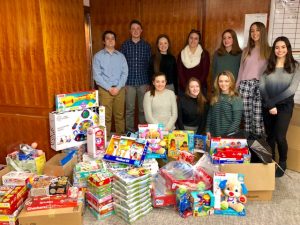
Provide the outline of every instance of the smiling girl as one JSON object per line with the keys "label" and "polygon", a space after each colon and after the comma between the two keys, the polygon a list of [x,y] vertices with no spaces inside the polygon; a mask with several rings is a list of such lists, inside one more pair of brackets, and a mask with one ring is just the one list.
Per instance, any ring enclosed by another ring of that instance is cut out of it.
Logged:
{"label": "smiling girl", "polygon": [[178,116],[177,125],[180,130],[192,130],[197,134],[201,134],[205,132],[205,127],[208,108],[206,99],[201,92],[201,86],[200,81],[196,78],[193,77],[189,79],[185,92],[185,95],[181,96],[178,101]]}
{"label": "smiling girl", "polygon": [[274,42],[266,71],[260,80],[260,90],[263,101],[263,114],[267,137],[267,143],[271,146],[273,159],[275,160],[275,145],[277,144],[279,155],[279,166],[283,169],[277,168],[275,176],[279,177],[283,176],[286,169],[286,164],[288,147],[286,137],[287,131],[294,107],[294,95],[297,89],[300,79],[299,63],[293,58],[291,46],[290,42],[286,37],[282,36],[277,38]]}
{"label": "smiling girl", "polygon": [[160,72],[153,75],[152,84],[149,91],[145,93],[143,104],[145,115],[146,122],[150,124],[156,124],[160,123],[164,124],[166,130],[173,130],[175,127],[175,123],[177,119],[177,108],[176,97],[173,91],[166,89],[166,85],[167,81],[166,79],[166,75]]}
{"label": "smiling girl", "polygon": [[260,22],[255,22],[250,26],[249,33],[249,37],[247,47],[243,51],[238,77],[236,85],[239,89],[240,96],[242,97],[244,106],[244,111],[245,129],[246,131],[260,136],[264,134],[264,126],[263,122],[261,102],[261,98],[259,90],[259,80],[261,76],[266,68],[267,64],[267,60],[269,56],[270,50],[267,40],[267,32],[264,24]]}
{"label": "smiling girl", "polygon": [[243,103],[238,93],[235,89],[235,80],[233,74],[229,71],[224,71],[217,76],[214,83],[214,94],[211,100],[211,103],[207,117],[206,132],[208,138],[214,137],[225,136],[238,131],[240,124],[242,115],[243,107]]}
{"label": "smiling girl", "polygon": [[219,48],[215,53],[213,57],[212,76],[212,81],[214,81],[217,75],[223,71],[228,70],[226,71],[231,71],[234,76],[235,79],[237,79],[238,72],[239,70],[242,50],[241,49],[238,42],[236,33],[235,31],[231,29],[226,29],[222,34],[222,38],[221,43]]}

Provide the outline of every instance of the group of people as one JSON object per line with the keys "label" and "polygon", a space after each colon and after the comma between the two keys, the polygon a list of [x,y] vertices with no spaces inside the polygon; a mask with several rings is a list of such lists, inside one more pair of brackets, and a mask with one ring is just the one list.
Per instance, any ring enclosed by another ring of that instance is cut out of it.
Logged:
{"label": "group of people", "polygon": [[[184,130],[192,130],[199,134],[206,134],[209,138],[229,135],[240,130],[242,118],[244,122],[242,126],[245,131],[260,136],[267,135],[267,141],[272,149],[273,158],[275,159],[275,144],[278,146],[280,167],[276,171],[276,177],[283,176],[286,167],[287,153],[288,149],[286,135],[289,123],[292,115],[294,103],[293,98],[300,80],[300,72],[298,62],[293,58],[291,44],[286,37],[278,37],[271,48],[268,43],[266,27],[263,23],[255,22],[250,26],[248,43],[243,51],[239,46],[236,33],[232,29],[224,30],[220,46],[214,54],[212,62],[212,97],[207,100],[208,92],[207,80],[210,67],[210,60],[208,51],[202,45],[200,32],[196,30],[191,30],[188,36],[186,45],[180,53],[177,59],[172,55],[169,36],[162,34],[157,37],[155,54],[151,56],[151,46],[141,38],[142,26],[138,20],[133,20],[129,25],[131,37],[121,45],[120,51],[115,50],[116,34],[111,31],[104,31],[102,38],[105,48],[95,54],[93,61],[93,71],[94,79],[99,88],[100,103],[106,107],[106,114],[105,118],[108,135],[110,135],[112,115],[114,116],[116,132],[121,134],[127,131],[135,131],[134,126],[135,104],[137,99],[139,123],[162,123],[167,130],[179,129]],[[124,103],[126,107],[126,114],[124,110]]]}

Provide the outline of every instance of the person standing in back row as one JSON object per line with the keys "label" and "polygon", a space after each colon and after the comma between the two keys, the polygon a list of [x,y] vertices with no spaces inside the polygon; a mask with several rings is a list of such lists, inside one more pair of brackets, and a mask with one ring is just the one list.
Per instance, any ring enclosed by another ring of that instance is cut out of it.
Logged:
{"label": "person standing in back row", "polygon": [[265,70],[267,66],[267,60],[269,57],[270,52],[270,48],[267,39],[267,32],[266,28],[264,24],[260,22],[255,22],[250,26],[249,33],[249,37],[247,47],[243,50],[241,62],[236,85],[243,100],[244,109],[244,113],[245,131],[260,136],[264,135],[264,128],[262,112],[261,97],[259,89],[259,80]]}
{"label": "person standing in back row", "polygon": [[291,44],[287,37],[281,36],[276,39],[273,45],[267,68],[260,80],[260,90],[263,101],[263,114],[267,137],[267,141],[272,150],[272,156],[275,161],[275,147],[277,143],[279,158],[279,166],[282,168],[277,168],[275,175],[277,177],[283,176],[286,169],[286,165],[288,148],[288,144],[286,139],[286,135],[293,112],[294,104],[294,96],[299,84],[300,76],[299,63],[293,58]]}
{"label": "person standing in back row", "polygon": [[135,132],[134,121],[135,109],[136,95],[138,99],[138,115],[139,123],[141,124],[145,123],[145,119],[143,107],[143,100],[145,92],[149,89],[150,77],[149,72],[150,68],[151,48],[149,44],[141,38],[142,31],[142,27],[141,23],[137,20],[132,20],[130,23],[130,28],[131,38],[125,41],[122,45],[120,51],[125,55],[128,65],[129,70],[128,75],[126,86],[126,130],[131,132]]}

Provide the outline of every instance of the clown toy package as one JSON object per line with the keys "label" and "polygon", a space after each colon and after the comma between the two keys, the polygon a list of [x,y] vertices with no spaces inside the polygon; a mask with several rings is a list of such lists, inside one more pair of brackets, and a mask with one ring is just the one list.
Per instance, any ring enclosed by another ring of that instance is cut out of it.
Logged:
{"label": "clown toy package", "polygon": [[215,210],[214,213],[218,215],[225,215],[242,216],[246,216],[245,206],[247,199],[245,195],[248,193],[247,189],[244,183],[244,175],[235,173],[225,173],[217,172],[214,176],[213,190],[215,198],[215,202],[214,206]]}
{"label": "clown toy package", "polygon": [[141,166],[145,158],[147,151],[149,143],[144,139],[138,139],[121,136],[113,135],[106,150],[104,157],[103,157],[105,160],[117,162],[128,164],[136,166]]}

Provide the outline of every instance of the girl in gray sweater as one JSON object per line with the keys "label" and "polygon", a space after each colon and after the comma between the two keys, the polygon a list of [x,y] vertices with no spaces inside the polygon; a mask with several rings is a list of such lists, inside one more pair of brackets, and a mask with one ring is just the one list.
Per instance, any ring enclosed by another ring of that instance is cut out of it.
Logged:
{"label": "girl in gray sweater", "polygon": [[260,85],[259,87],[263,102],[263,113],[264,121],[267,137],[267,141],[272,149],[273,160],[275,157],[275,145],[277,144],[279,155],[279,166],[282,168],[277,168],[275,176],[279,177],[283,176],[286,168],[286,164],[288,147],[286,137],[287,131],[294,107],[294,95],[297,89],[300,79],[299,63],[293,58],[291,46],[288,38],[282,36],[277,38],[274,42],[266,71],[260,79]]}

